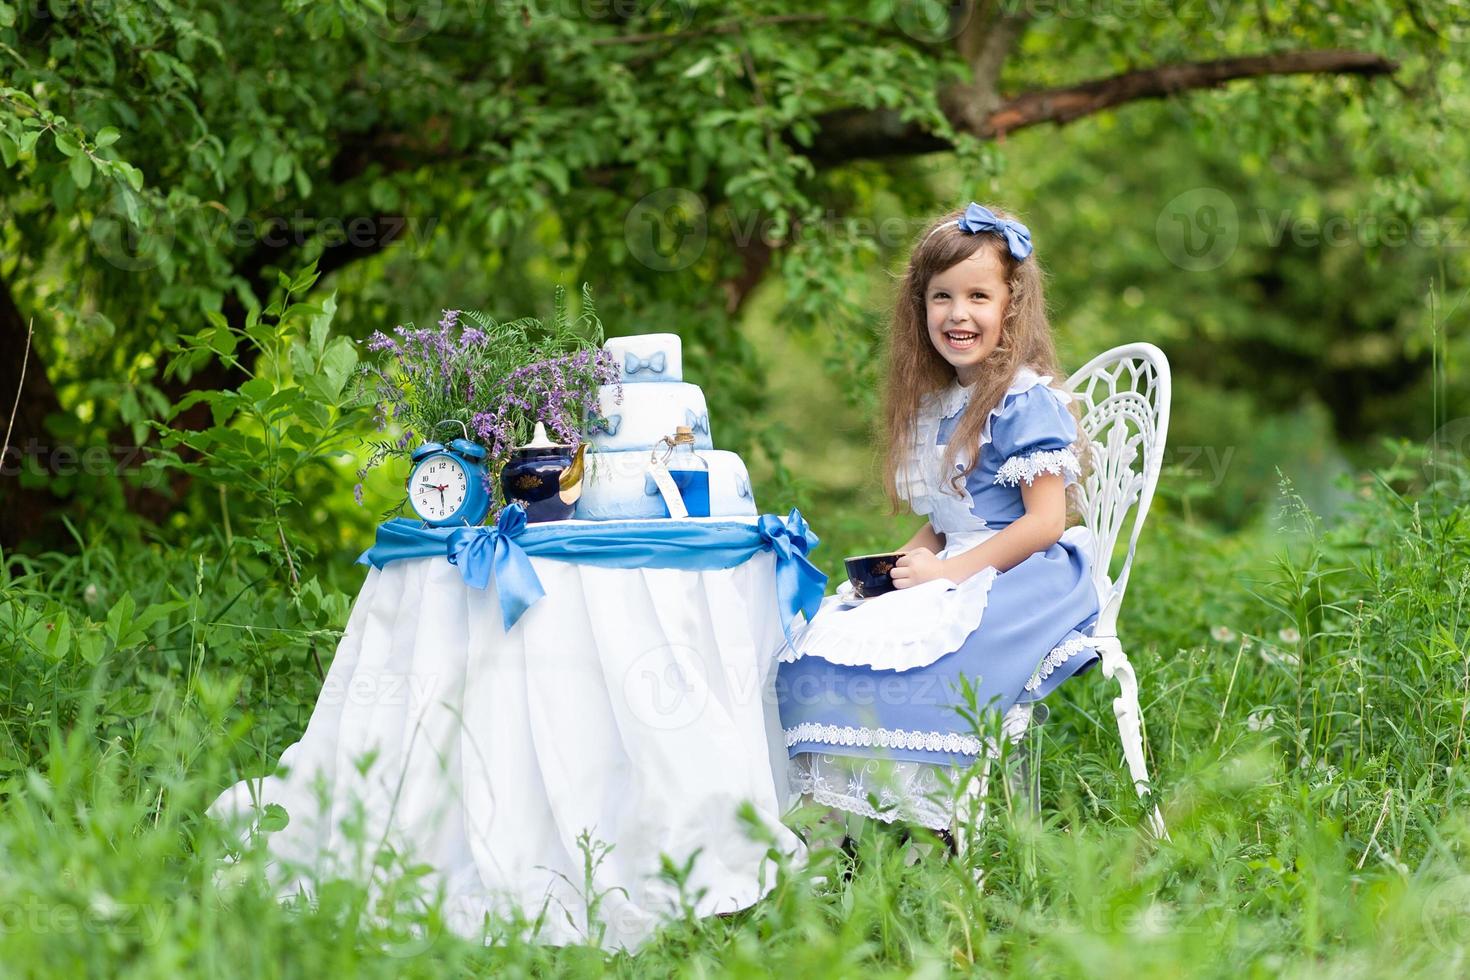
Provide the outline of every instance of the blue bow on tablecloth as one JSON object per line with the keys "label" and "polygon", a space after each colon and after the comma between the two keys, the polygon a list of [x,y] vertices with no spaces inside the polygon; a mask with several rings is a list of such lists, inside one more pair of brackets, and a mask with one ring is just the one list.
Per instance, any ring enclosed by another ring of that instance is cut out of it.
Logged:
{"label": "blue bow on tablecloth", "polygon": [[818,546],[820,540],[794,507],[784,522],[773,514],[760,515],[757,528],[763,542],[767,543],[776,554],[777,591],[783,618],[783,626],[790,639],[790,623],[799,609],[809,620],[814,616],[823,598],[828,577],[812,564],[806,556]]}
{"label": "blue bow on tablecloth", "polygon": [[444,556],[458,567],[466,585],[482,589],[495,581],[505,629],[510,630],[531,605],[546,595],[530,560],[531,556],[612,568],[672,568],[706,570],[735,567],[767,547],[775,553],[777,594],[785,632],[790,636],[790,624],[798,610],[811,619],[821,602],[828,578],[806,558],[820,541],[795,507],[785,519],[769,514],[760,516],[754,525],[743,521],[674,521],[663,519],[623,522],[528,525],[523,508],[514,503],[504,509],[494,527],[437,528],[400,518],[379,525],[376,544],[358,559],[379,568],[392,561],[409,558]]}
{"label": "blue bow on tablecloth", "polygon": [[546,594],[526,552],[513,539],[524,531],[528,523],[524,508],[518,503],[512,503],[502,510],[495,526],[491,528],[465,526],[454,529],[447,540],[447,556],[450,563],[457,565],[466,584],[479,589],[487,588],[493,568],[505,628],[509,629],[531,605]]}

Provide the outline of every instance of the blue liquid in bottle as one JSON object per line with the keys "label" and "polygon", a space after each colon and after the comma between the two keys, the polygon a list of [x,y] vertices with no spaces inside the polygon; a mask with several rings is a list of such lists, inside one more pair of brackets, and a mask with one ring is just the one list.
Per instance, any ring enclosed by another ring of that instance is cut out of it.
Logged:
{"label": "blue liquid in bottle", "polygon": [[681,494],[689,517],[710,517],[709,473],[705,470],[682,470],[670,469],[670,475]]}
{"label": "blue liquid in bottle", "polygon": [[[674,442],[674,448],[668,463],[669,475],[679,490],[689,517],[709,517],[711,511],[708,463],[694,449],[692,432],[688,427],[678,426]],[[668,511],[665,505],[666,516]]]}

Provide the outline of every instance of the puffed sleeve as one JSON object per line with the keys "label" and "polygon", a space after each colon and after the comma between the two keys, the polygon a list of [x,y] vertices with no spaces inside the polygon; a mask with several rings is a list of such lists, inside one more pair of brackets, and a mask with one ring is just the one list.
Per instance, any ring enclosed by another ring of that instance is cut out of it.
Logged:
{"label": "puffed sleeve", "polygon": [[1038,475],[1045,473],[1063,473],[1067,486],[1080,480],[1080,464],[1072,446],[1078,436],[1076,422],[1066,406],[1067,394],[1039,384],[1010,398],[993,420],[991,445],[1002,460],[994,482],[1001,485],[1018,486],[1024,481],[1029,486]]}

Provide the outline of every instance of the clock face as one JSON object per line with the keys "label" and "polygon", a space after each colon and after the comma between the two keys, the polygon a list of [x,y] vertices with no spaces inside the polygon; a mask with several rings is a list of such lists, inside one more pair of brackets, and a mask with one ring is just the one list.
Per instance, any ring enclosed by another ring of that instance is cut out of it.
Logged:
{"label": "clock face", "polygon": [[461,463],[451,456],[440,453],[424,459],[412,473],[409,488],[409,501],[416,514],[422,519],[430,522],[445,520],[458,511],[469,493],[469,477]]}

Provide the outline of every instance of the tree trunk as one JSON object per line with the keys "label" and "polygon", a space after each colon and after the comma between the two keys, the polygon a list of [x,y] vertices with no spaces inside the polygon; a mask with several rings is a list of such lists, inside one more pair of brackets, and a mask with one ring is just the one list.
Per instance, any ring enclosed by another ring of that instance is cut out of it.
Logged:
{"label": "tree trunk", "polygon": [[[58,529],[51,515],[56,501],[48,487],[22,487],[20,476],[23,471],[32,473],[45,465],[55,447],[45,425],[47,416],[64,412],[33,341],[27,356],[28,320],[16,304],[6,282],[0,279],[0,358],[0,442],[5,431],[9,431],[8,447],[0,461],[0,547],[8,553],[15,550],[22,540],[43,539]],[[11,422],[12,407],[15,411],[13,428]],[[47,324],[43,321],[39,329],[44,332]]]}

